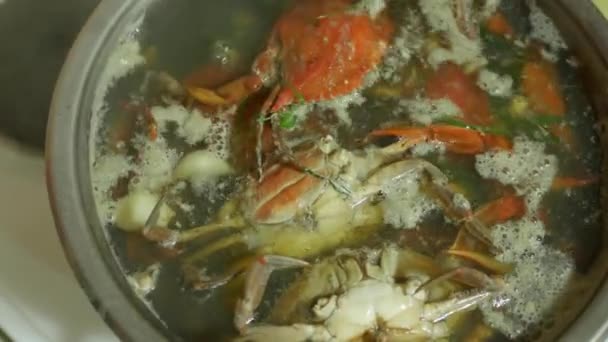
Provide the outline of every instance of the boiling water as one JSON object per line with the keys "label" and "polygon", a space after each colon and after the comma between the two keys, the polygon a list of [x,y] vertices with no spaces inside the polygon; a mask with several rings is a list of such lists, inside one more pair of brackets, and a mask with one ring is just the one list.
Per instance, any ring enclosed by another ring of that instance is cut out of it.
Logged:
{"label": "boiling water", "polygon": [[[156,100],[137,90],[147,81],[146,71],[162,70],[178,79],[183,79],[199,66],[225,59],[228,64],[238,55],[239,72],[245,72],[254,57],[264,46],[272,25],[289,2],[279,0],[253,1],[224,0],[220,1],[173,0],[159,3],[150,10],[141,31],[141,44],[147,64],[116,84],[108,96],[110,100],[108,114],[104,116],[94,168],[105,177],[93,176],[96,188],[106,183],[113,164],[121,169],[120,184],[111,186],[113,199],[120,198],[139,186],[164,192],[161,180],[161,185],[137,183],[127,184],[134,174],[147,172],[161,178],[174,167],[180,153],[203,147],[234,162],[241,174],[218,179],[212,186],[204,182],[181,188],[169,202],[178,214],[174,221],[175,228],[189,228],[210,222],[224,203],[242,188],[249,155],[243,151],[250,141],[251,122],[245,120],[233,126],[227,126],[212,118],[198,123],[208,134],[185,144],[176,124],[159,125],[163,142],[149,145],[144,138],[134,138],[118,149],[127,155],[135,150],[144,150],[157,157],[153,163],[135,159],[107,160],[100,156],[114,153],[108,143],[116,134],[113,129],[126,125],[135,130],[143,128],[141,113],[125,109],[125,100],[161,106]],[[500,342],[511,337],[542,338],[542,329],[553,330],[562,328],[553,324],[558,318],[550,315],[529,328],[526,320],[538,320],[535,313],[523,312],[521,302],[553,291],[556,301],[551,296],[530,311],[559,312],[579,291],[588,292],[597,284],[586,283],[585,275],[589,273],[602,246],[602,232],[598,186],[587,186],[563,191],[553,191],[535,199],[532,189],[520,189],[526,196],[530,208],[538,206],[544,222],[526,221],[499,225],[494,231],[503,253],[497,257],[519,265],[511,279],[513,287],[506,289],[504,295],[512,299],[512,314],[518,317],[518,322],[509,321],[486,305],[454,334],[453,340],[464,339],[481,319],[498,329],[486,339]],[[575,177],[599,176],[601,155],[594,125],[594,116],[579,79],[573,57],[565,50],[548,51],[548,58],[555,58],[568,110],[565,120],[572,129],[576,150],[570,150],[542,138],[542,149],[529,140],[516,141],[515,150],[517,157],[496,154],[474,157],[441,153],[436,146],[419,147],[415,152],[440,167],[451,180],[464,188],[474,209],[497,197],[496,182],[486,178],[497,179],[506,184],[517,177],[538,178],[542,184],[542,170]],[[125,233],[110,222],[107,228],[120,263],[127,275],[139,272],[156,263],[162,264],[155,287],[144,299],[173,334],[183,340],[216,341],[236,336],[231,319],[234,302],[241,292],[242,283],[237,281],[213,290],[195,291],[188,289],[182,261],[196,254],[197,248],[209,243],[207,239],[188,244],[179,257],[145,240],[137,234]],[[352,96],[320,107],[339,112],[338,117],[321,113],[317,119],[328,127],[344,120],[335,134],[342,147],[353,149],[361,146],[361,139],[371,130],[388,122],[423,121],[429,118],[412,119],[420,110],[420,104],[377,95],[373,86]],[[457,227],[443,218],[440,210],[431,204],[419,208],[419,217],[405,216],[399,209],[422,201],[419,197],[409,198],[406,190],[393,205],[386,204],[385,222],[390,223],[373,240],[339,247],[375,247],[387,242],[397,242],[432,257],[451,246],[458,232]],[[416,57],[405,62],[400,52],[420,44],[413,36],[403,36],[399,38],[384,65],[369,77],[369,84],[389,83],[398,69],[416,63]],[[501,8],[518,34],[532,29],[539,38],[553,38],[554,32],[529,24],[527,6],[518,1],[505,1]],[[247,254],[246,247],[240,246],[217,254],[197,266],[212,274],[221,271],[229,261]],[[298,272],[284,272],[273,277],[259,316],[262,320],[271,309],[273,301]],[[411,1],[392,1],[389,10],[397,23],[404,23],[416,32],[414,13],[418,7]],[[99,205],[103,218],[112,220],[115,204]],[[495,46],[488,53],[509,53]],[[494,99],[493,108],[501,108],[500,99]],[[541,163],[522,174],[521,168]],[[506,170],[518,163],[523,164],[516,170]],[[522,248],[519,239],[526,240],[527,245]],[[573,268],[574,278],[565,271]],[[441,107],[444,113],[450,111],[449,107]],[[98,201],[113,202],[108,197]]]}

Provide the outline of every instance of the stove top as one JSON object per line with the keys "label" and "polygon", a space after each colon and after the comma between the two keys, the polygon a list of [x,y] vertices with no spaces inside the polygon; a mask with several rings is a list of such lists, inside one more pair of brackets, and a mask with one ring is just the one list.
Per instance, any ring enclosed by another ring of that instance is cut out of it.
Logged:
{"label": "stove top", "polygon": [[66,55],[79,31],[99,0],[0,0],[0,40],[2,44],[0,51],[0,82],[3,86],[0,95],[0,133],[7,135],[26,145],[42,150],[43,148],[48,110],[54,85]]}
{"label": "stove top", "polygon": [[66,55],[78,32],[99,0],[0,0],[0,80],[2,87],[0,94],[0,179],[0,282],[0,341],[33,342],[61,341],[110,342],[118,340],[97,314],[80,288],[65,258],[55,231],[44,182],[44,161],[42,156],[48,110],[55,82]]}

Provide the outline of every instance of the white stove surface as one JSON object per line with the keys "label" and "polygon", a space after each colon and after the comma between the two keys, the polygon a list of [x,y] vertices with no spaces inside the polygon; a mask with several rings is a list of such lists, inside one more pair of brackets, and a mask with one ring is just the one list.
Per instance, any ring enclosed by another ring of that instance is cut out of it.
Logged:
{"label": "white stove surface", "polygon": [[44,176],[44,161],[41,155],[32,154],[3,139],[0,139],[0,327],[16,342],[76,341],[91,342],[112,342],[118,340],[93,309],[86,296],[79,286],[64,256],[54,225],[48,201]]}

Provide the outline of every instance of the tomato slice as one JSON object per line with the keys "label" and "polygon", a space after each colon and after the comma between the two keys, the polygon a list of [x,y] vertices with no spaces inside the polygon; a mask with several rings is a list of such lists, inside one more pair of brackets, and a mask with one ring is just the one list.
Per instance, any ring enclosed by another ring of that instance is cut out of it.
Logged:
{"label": "tomato slice", "polygon": [[499,10],[487,20],[486,25],[487,29],[491,32],[495,34],[507,37],[514,37],[514,30],[505,16]]}
{"label": "tomato slice", "polygon": [[487,125],[491,124],[493,120],[490,109],[490,105],[488,96],[482,89],[478,87],[475,81],[471,76],[467,75],[461,67],[453,63],[444,63],[438,69],[432,77],[427,81],[426,88],[426,93],[429,98],[434,99],[449,99],[460,108],[463,113],[465,121],[470,124],[479,125]]}
{"label": "tomato slice", "polygon": [[543,61],[539,62],[533,61],[528,61],[523,68],[523,76],[522,80],[524,93],[528,98],[533,109],[539,113],[560,116],[564,116],[566,112],[566,105],[561,91],[556,73],[553,66],[549,63]]}

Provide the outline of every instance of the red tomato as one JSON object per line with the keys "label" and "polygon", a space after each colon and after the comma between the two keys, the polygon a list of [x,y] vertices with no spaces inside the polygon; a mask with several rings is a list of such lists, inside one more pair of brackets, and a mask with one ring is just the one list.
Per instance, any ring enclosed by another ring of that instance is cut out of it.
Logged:
{"label": "red tomato", "polygon": [[481,89],[477,85],[475,80],[464,72],[460,66],[452,63],[444,63],[438,69],[432,77],[427,81],[426,88],[427,96],[432,99],[440,99],[445,98],[450,100],[460,108],[463,113],[465,121],[470,124],[479,125],[488,125],[492,123],[492,116],[490,110],[489,100],[487,94]]}

